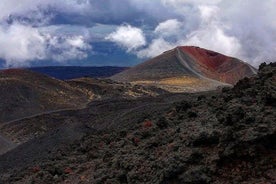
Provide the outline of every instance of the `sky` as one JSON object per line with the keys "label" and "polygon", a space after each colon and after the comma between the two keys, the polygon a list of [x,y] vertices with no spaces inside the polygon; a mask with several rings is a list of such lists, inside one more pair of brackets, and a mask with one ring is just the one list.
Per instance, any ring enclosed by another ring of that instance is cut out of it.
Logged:
{"label": "sky", "polygon": [[156,56],[165,51],[181,45],[191,45],[213,50],[231,56],[236,57],[257,67],[262,62],[276,61],[276,0],[167,0],[34,0],[0,0],[0,68],[19,67],[63,65],[96,66],[112,65],[117,66],[131,66]]}

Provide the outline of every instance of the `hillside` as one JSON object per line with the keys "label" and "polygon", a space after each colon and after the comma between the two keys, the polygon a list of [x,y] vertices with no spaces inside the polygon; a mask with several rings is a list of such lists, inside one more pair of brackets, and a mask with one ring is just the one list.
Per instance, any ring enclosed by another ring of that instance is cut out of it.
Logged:
{"label": "hillside", "polygon": [[40,74],[26,70],[18,69],[10,69],[6,70],[0,70],[0,102],[1,100],[0,109],[0,122],[12,120],[44,112],[70,108],[77,108],[85,105],[88,101],[83,92],[78,89],[74,88],[65,82]]}
{"label": "hillside", "polygon": [[131,83],[140,84],[153,85],[175,92],[192,92],[213,90],[220,86],[232,85],[244,77],[251,76],[256,73],[256,69],[249,65],[235,58],[233,58],[208,50],[196,47],[177,47],[143,63],[113,76],[110,78],[116,81],[133,82]]}
{"label": "hillside", "polygon": [[[268,65],[261,65],[260,70],[256,76],[239,81],[233,89],[223,88],[222,92],[210,92],[187,94],[167,94],[156,97],[149,97],[134,99],[109,99],[90,103],[87,108],[78,110],[39,116],[18,123],[24,125],[30,123],[36,126],[26,126],[25,134],[19,134],[23,141],[28,141],[0,157],[0,183],[113,183],[250,183],[275,183],[276,161],[276,146],[275,142],[276,130],[276,92],[275,63]],[[38,137],[29,137],[27,130],[38,131]],[[64,123],[56,125],[57,120]],[[45,132],[41,132],[41,126]]]}
{"label": "hillside", "polygon": [[9,69],[7,70],[0,70],[0,123],[3,122],[14,120],[42,113],[46,113],[48,114],[54,111],[60,110],[84,108],[88,102],[95,100],[99,100],[111,98],[135,98],[145,96],[157,96],[168,92],[154,87],[150,87],[138,85],[133,85],[125,83],[116,82],[104,79],[95,79],[86,77],[64,81],[60,80],[28,70],[20,69]]}
{"label": "hillside", "polygon": [[109,79],[101,79],[85,77],[86,78],[78,78],[65,81],[72,86],[79,89],[85,93],[88,97],[89,99],[94,100],[100,100],[116,98],[130,98],[128,99],[134,98],[150,96],[159,96],[157,95],[168,93],[168,92],[159,88],[148,86],[136,85],[128,83],[116,82]]}
{"label": "hillside", "polygon": [[[27,70],[17,69],[0,70],[0,154],[4,153],[9,150],[30,139],[40,136],[48,131],[60,126],[69,120],[76,110],[85,108],[90,102],[110,99],[115,98],[121,98],[134,99],[140,97],[144,97],[157,96],[161,94],[165,94],[168,92],[157,88],[116,82],[104,79],[82,78],[65,81],[58,80],[44,75]],[[50,118],[55,112],[59,116],[64,115],[64,118],[55,117],[51,125],[44,122],[40,117]]]}

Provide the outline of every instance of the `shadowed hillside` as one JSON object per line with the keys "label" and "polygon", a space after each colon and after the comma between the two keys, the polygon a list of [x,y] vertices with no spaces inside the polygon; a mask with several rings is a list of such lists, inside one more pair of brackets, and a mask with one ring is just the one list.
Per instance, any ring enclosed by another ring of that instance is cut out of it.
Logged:
{"label": "shadowed hillside", "polygon": [[0,70],[0,122],[14,120],[42,113],[49,113],[53,111],[60,110],[83,108],[89,102],[93,100],[107,99],[110,98],[135,98],[143,96],[158,96],[156,95],[167,93],[166,91],[157,88],[116,82],[104,79],[82,78],[65,81],[58,80],[44,75],[27,70],[17,69]]}
{"label": "shadowed hillside", "polygon": [[0,102],[1,100],[0,109],[0,121],[7,121],[16,119],[43,112],[57,110],[57,109],[76,108],[82,106],[88,101],[83,92],[76,88],[71,87],[70,85],[65,82],[51,78],[47,76],[26,70],[14,69],[9,69],[0,71]]}

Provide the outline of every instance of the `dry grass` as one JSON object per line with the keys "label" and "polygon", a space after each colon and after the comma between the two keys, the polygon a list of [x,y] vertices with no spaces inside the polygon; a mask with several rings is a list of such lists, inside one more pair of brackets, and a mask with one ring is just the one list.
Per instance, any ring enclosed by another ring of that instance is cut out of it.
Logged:
{"label": "dry grass", "polygon": [[216,89],[217,86],[213,84],[210,83],[210,81],[205,80],[194,77],[184,76],[180,77],[174,77],[166,78],[159,80],[147,80],[135,81],[131,83],[133,84],[146,85],[159,87],[159,88],[167,90],[167,91],[176,93],[181,92],[189,92],[204,91]]}
{"label": "dry grass", "polygon": [[193,77],[182,76],[184,77],[175,77],[163,79],[160,82],[160,84],[169,85],[191,85],[193,84],[202,82],[203,81],[197,78]]}
{"label": "dry grass", "polygon": [[182,77],[176,77],[166,78],[159,80],[146,80],[136,81],[132,82],[132,84],[136,84],[151,85],[164,85],[181,86],[189,86],[202,83],[203,81],[201,79],[193,77],[184,76]]}

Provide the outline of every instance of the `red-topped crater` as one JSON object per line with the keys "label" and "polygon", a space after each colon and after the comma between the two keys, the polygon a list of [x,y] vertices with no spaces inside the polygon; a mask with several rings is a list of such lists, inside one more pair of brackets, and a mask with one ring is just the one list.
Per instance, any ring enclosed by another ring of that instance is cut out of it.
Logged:
{"label": "red-topped crater", "polygon": [[238,59],[221,54],[220,53],[197,47],[191,46],[181,46],[171,50],[167,51],[160,55],[143,63],[122,72],[111,77],[111,79],[118,81],[130,82],[148,84],[152,84],[160,86],[166,86],[166,89],[172,89],[180,86],[182,91],[195,91],[210,90],[220,86],[234,84],[244,77],[248,77],[256,73],[256,69],[244,62]]}
{"label": "red-topped crater", "polygon": [[203,75],[213,79],[218,80],[225,83],[234,84],[243,77],[252,75],[252,74],[256,73],[256,69],[244,62],[238,59],[221,54],[220,53],[201,48],[192,46],[183,46],[178,48],[183,52],[183,53],[187,55],[192,61],[197,70]]}
{"label": "red-topped crater", "polygon": [[187,53],[194,59],[198,61],[198,62],[211,70],[215,70],[224,63],[226,62],[230,62],[233,58],[226,56],[217,52],[212,51],[199,48],[200,47],[186,46],[182,46],[184,47],[180,47],[183,51]]}

